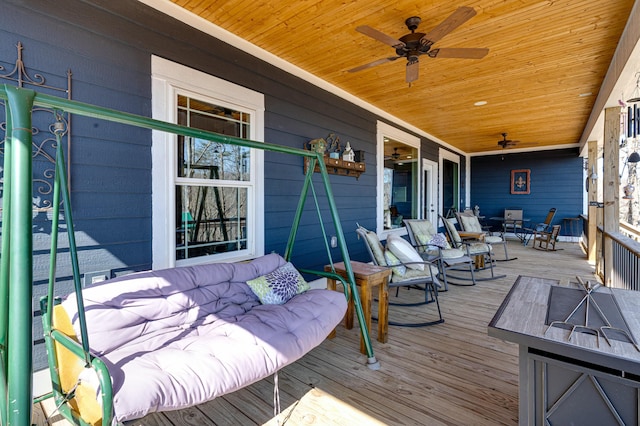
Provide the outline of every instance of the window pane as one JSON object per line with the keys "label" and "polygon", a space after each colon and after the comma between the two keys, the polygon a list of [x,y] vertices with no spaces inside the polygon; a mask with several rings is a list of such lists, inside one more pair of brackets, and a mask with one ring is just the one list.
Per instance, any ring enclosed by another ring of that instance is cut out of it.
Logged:
{"label": "window pane", "polygon": [[205,179],[219,179],[241,181],[250,181],[250,148],[217,143],[201,139],[178,136],[178,177]]}
{"label": "window pane", "polygon": [[418,206],[418,150],[401,142],[385,138],[383,184],[383,195],[384,229],[402,228],[404,219],[412,219],[417,218]]}
{"label": "window pane", "polygon": [[[207,179],[220,179],[246,181],[250,180],[250,148],[241,147],[194,138],[178,136],[178,143],[177,168],[179,177]],[[178,100],[178,124],[241,138],[248,138],[250,134],[250,118],[249,114],[179,95]]]}
{"label": "window pane", "polygon": [[458,201],[459,199],[458,192],[459,184],[458,179],[459,173],[458,164],[445,158],[443,161],[443,181],[442,185],[443,189],[443,198],[442,205],[446,217],[451,217],[455,211],[459,211],[459,205]]}
{"label": "window pane", "polygon": [[176,208],[179,213],[176,217],[176,260],[246,249],[247,244],[247,231],[246,227],[248,188],[213,186],[185,186],[176,187]]}

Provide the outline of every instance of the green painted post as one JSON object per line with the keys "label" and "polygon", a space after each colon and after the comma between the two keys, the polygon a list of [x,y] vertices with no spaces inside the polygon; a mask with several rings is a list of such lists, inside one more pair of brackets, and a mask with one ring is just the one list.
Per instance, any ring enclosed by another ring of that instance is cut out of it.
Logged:
{"label": "green painted post", "polygon": [[74,226],[72,215],[72,210],[70,201],[66,170],[64,166],[65,162],[62,146],[58,138],[56,161],[56,182],[60,185],[59,189],[62,195],[64,210],[64,214],[69,242],[69,254],[70,252],[73,279],[78,311],[78,321],[80,328],[80,337],[82,346],[85,352],[85,360],[88,365],[91,361],[89,351],[90,345],[86,323],[84,304],[82,297],[82,288],[80,280],[80,275]]}
{"label": "green painted post", "polygon": [[8,362],[10,366],[7,376],[7,425],[28,425],[31,421],[32,399],[32,298],[33,294],[32,283],[32,135],[31,113],[35,92],[31,90],[5,86],[8,97],[8,104],[11,115],[12,127],[11,134],[12,156],[10,230],[11,239],[10,243],[9,308],[8,349]]}
{"label": "green painted post", "polygon": [[[0,384],[0,395],[6,398],[7,392],[7,368],[8,364],[7,353],[7,339],[9,315],[8,308],[9,283],[10,237],[10,217],[9,213],[11,204],[11,154],[12,150],[11,135],[11,117],[8,105],[6,108],[6,126],[4,148],[4,166],[3,201],[2,228],[1,232],[2,238],[0,253],[0,350],[1,372],[2,376]],[[0,406],[0,421],[3,425],[7,423],[7,406],[3,402]]]}
{"label": "green painted post", "polygon": [[352,267],[337,208],[332,191],[326,166],[322,157],[322,151],[316,151],[318,165],[319,165],[324,186],[335,229],[336,235],[342,256],[349,283],[351,287],[351,293],[356,311],[367,355],[367,366],[371,369],[376,370],[381,367],[375,356],[372,347],[368,329],[366,325],[360,297],[355,284],[355,278]]}
{"label": "green painted post", "polygon": [[309,165],[302,188],[296,211],[292,224],[289,237],[283,258],[290,262],[297,233],[298,228],[302,215],[309,188],[311,184],[311,180],[315,166],[316,159],[311,158],[309,161]]}

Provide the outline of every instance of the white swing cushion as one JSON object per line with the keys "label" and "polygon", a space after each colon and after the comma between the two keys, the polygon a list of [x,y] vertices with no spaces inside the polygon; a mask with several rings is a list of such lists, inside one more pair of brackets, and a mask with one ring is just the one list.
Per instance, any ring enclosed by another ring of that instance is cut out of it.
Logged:
{"label": "white swing cushion", "polygon": [[[283,367],[297,360],[324,340],[345,315],[347,305],[345,296],[339,292],[322,289],[313,289],[294,296],[284,304],[261,304],[246,282],[269,273],[284,265],[286,260],[276,254],[269,254],[249,263],[200,265],[133,274],[104,282],[83,290],[89,341],[92,352],[104,360],[111,376],[114,394],[114,417],[119,422],[142,417],[151,412],[179,409],[202,403],[241,388],[271,375]],[[80,336],[75,295],[69,295],[62,304],[74,327],[76,335]]]}

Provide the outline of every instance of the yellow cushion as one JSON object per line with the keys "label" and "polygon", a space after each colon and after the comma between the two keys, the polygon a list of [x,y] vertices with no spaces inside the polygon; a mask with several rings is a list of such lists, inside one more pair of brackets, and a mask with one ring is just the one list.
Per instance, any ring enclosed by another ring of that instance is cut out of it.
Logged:
{"label": "yellow cushion", "polygon": [[[87,375],[83,359],[79,358],[68,349],[58,342],[54,342],[55,349],[61,388],[65,393],[70,391],[76,384],[82,374],[83,379],[75,390],[75,396],[68,402],[72,409],[87,423],[94,426],[102,426],[102,412],[101,401],[99,397],[98,385],[93,381],[83,380]],[[79,342],[69,316],[61,305],[55,305],[53,315],[53,327],[75,341]]]}

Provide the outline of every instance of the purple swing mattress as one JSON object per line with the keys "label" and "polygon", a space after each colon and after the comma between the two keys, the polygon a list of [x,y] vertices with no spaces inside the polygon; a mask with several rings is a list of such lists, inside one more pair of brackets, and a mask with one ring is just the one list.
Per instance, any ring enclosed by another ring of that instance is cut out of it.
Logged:
{"label": "purple swing mattress", "polygon": [[[115,421],[124,421],[142,417],[151,412],[174,410],[198,404],[239,389],[264,378],[300,358],[323,341],[345,315],[347,303],[342,293],[321,289],[313,289],[297,295],[282,305],[263,305],[245,282],[271,272],[286,263],[278,254],[268,254],[249,263],[213,264],[175,268],[133,274],[106,281],[83,290],[89,342],[93,354],[98,356],[107,364],[113,385]],[[70,295],[61,303],[73,324],[76,334],[80,336],[75,295]]]}

